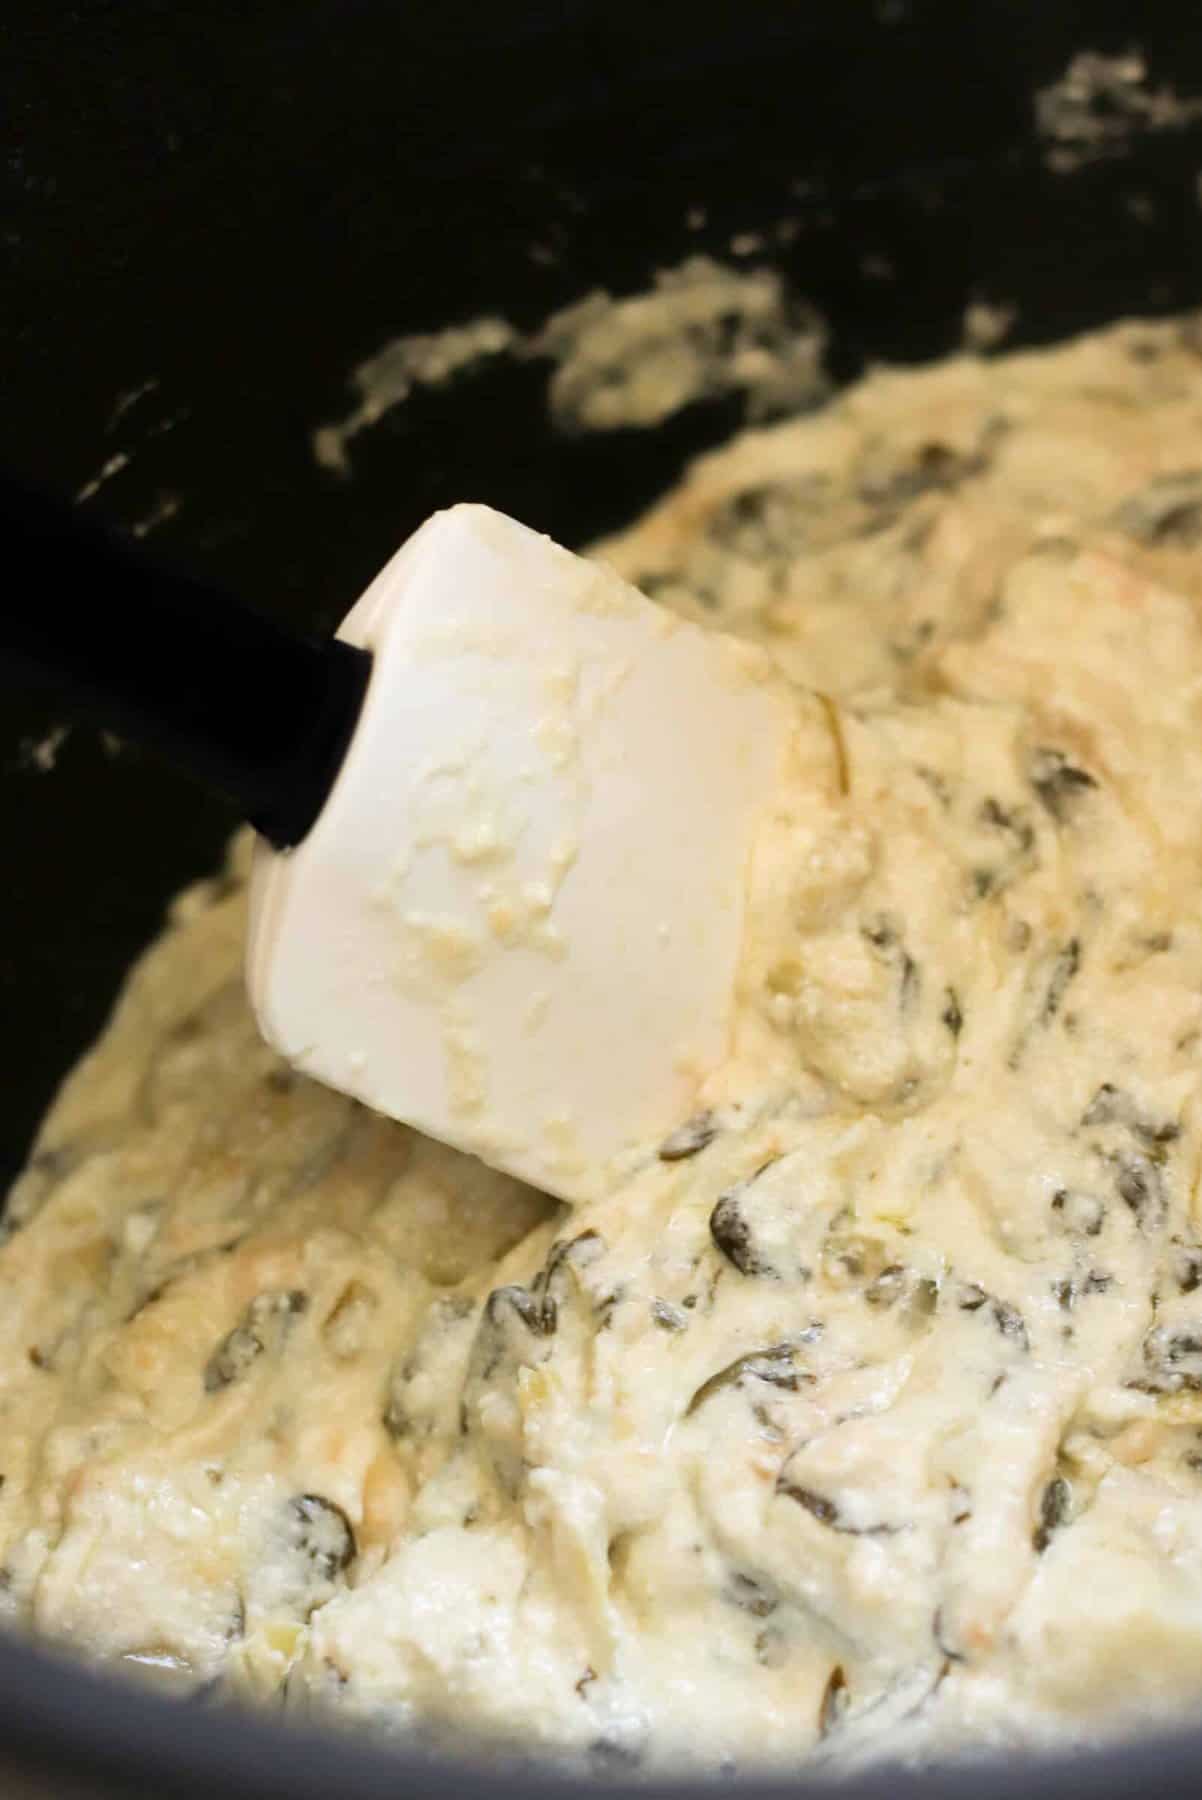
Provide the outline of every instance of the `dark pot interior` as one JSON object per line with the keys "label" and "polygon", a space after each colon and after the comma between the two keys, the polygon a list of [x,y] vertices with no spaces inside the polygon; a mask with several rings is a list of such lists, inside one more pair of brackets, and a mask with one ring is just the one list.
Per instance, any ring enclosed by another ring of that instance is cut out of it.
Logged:
{"label": "dark pot interior", "polygon": [[[1015,306],[1014,342],[1044,342],[1124,313],[1170,313],[1202,302],[1202,121],[1161,121],[1102,97],[1082,135],[1057,144],[1037,133],[1035,97],[1082,51],[1146,54],[1146,93],[1202,94],[1202,20],[1191,0],[1138,8],[1105,0],[844,0],[840,7],[767,0],[726,8],[565,0],[554,6],[382,0],[266,0],[245,9],[86,0],[68,10],[12,0],[0,33],[10,148],[4,162],[1,463],[74,492],[103,473],[94,506],[126,526],[170,510],[153,534],[157,550],[279,612],[330,626],[402,536],[433,508],[464,497],[485,500],[574,545],[627,519],[742,418],[738,397],[693,403],[655,430],[556,435],[547,421],[547,364],[499,358],[480,375],[415,395],[355,441],[352,479],[340,482],[313,460],[311,430],[348,410],[347,373],[388,339],[492,312],[525,329],[596,285],[624,294],[697,251],[744,268],[771,262],[831,323],[831,371],[845,380],[871,359],[925,360],[957,345],[969,301]],[[48,775],[31,751],[59,721],[48,699],[7,692],[0,719],[6,881],[0,887],[0,1004],[7,1036],[0,1181],[14,1172],[58,1077],[100,1025],[127,962],[154,930],[173,889],[212,866],[235,819],[222,804],[84,728],[67,736]],[[135,1695],[0,1643],[0,1767],[13,1794],[369,1795],[482,1784],[484,1777],[320,1742]],[[1024,1763],[915,1782],[924,1795],[1195,1793],[1201,1734],[1065,1765]],[[841,1792],[901,1795],[909,1785],[892,1772]]]}

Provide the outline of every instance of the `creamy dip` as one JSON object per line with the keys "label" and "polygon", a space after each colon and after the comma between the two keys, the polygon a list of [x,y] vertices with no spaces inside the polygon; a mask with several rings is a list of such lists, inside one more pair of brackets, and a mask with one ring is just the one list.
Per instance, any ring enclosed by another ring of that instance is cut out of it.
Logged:
{"label": "creamy dip", "polygon": [[222,879],[190,892],[130,979],[106,1035],[65,1084],[11,1200],[0,1268],[8,1316],[0,1369],[0,1600],[10,1619],[100,1658],[399,1730],[588,1756],[596,1767],[819,1762],[1086,1739],[1179,1713],[1202,1698],[1202,1241],[1198,1067],[1202,988],[1202,361],[1193,327],[1129,323],[1053,351],[873,374],[820,414],[743,435],[601,554],[663,604],[760,642],[797,690],[793,774],[756,851],[734,1052],[700,1108],[607,1197],[574,1212],[291,1074],[257,1041],[241,988],[245,844]]}

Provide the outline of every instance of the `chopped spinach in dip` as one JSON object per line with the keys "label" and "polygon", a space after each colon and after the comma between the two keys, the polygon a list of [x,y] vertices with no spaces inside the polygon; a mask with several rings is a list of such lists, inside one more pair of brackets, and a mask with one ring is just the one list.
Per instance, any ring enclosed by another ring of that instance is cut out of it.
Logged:
{"label": "chopped spinach in dip", "polygon": [[697,465],[675,493],[601,553],[664,605],[766,645],[796,692],[796,741],[751,870],[738,1028],[729,1064],[616,1192],[574,1213],[293,1075],[257,1041],[240,985],[245,845],[224,880],[191,892],[132,976],[107,1034],[66,1083],[11,1199],[0,1263],[7,1318],[0,1372],[0,1606],[11,1622],[189,1688],[210,1687],[462,1744],[468,1733],[623,1771],[690,1760],[721,1769],[1090,1739],[1197,1706],[1202,1695],[1202,555],[1202,363],[1195,326],[1126,324],[1056,350],[873,374],[820,414],[749,433]]}

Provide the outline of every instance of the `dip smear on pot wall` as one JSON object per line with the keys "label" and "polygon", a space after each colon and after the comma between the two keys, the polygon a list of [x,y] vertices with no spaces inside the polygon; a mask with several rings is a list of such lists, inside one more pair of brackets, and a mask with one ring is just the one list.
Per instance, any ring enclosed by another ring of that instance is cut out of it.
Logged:
{"label": "dip smear on pot wall", "polygon": [[1197,1059],[1202,1016],[1202,358],[1191,323],[1125,324],[1055,351],[873,375],[820,414],[744,434],[602,553],[663,604],[765,643],[797,690],[794,770],[754,860],[738,1040],[724,1079],[619,1192],[572,1213],[284,1071],[256,1041],[241,991],[242,847],[224,879],[192,892],[134,975],[108,1034],[67,1083],[13,1197],[0,1265],[11,1310],[3,1367],[2,1599],[12,1621],[191,1688],[209,1684],[461,1742],[465,1730],[608,1767],[926,1756],[999,1743],[1083,1741],[1197,1706],[1202,1645],[1202,1306]]}

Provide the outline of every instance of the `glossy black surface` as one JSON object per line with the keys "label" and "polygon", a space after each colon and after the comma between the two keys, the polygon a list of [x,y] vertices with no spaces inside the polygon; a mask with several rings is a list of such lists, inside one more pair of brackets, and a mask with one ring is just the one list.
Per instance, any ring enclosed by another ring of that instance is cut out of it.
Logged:
{"label": "glossy black surface", "polygon": [[[10,144],[0,176],[0,464],[77,491],[117,455],[130,460],[101,484],[94,505],[127,525],[175,502],[154,544],[209,579],[296,620],[328,628],[404,534],[437,504],[485,499],[572,543],[622,521],[670,482],[688,454],[730,432],[740,408],[728,400],[692,406],[656,432],[558,438],[547,425],[544,364],[502,364],[444,391],[418,394],[355,444],[353,481],[340,484],[313,461],[310,431],[348,410],[347,371],[391,337],[493,312],[526,328],[594,284],[628,292],[698,248],[732,261],[731,233],[764,232],[762,252],[831,320],[834,372],[846,378],[871,357],[922,359],[953,346],[970,298],[1017,305],[1016,341],[1045,341],[1124,312],[1164,313],[1202,302],[1199,126],[1144,135],[1069,174],[1052,170],[1031,132],[1033,91],[1063,74],[1074,51],[1146,49],[1152,84],[1202,94],[1202,15],[1195,4],[1057,4],[1050,0],[748,0],[741,7],[564,0],[540,7],[486,0],[263,0],[243,9],[176,0],[10,0],[0,21],[0,91]],[[0,1014],[4,1030],[0,1176],[14,1169],[59,1073],[99,1025],[128,959],[153,930],[174,887],[213,864],[234,815],[150,763],[73,733],[47,776],[29,755],[55,717],[33,699],[0,694]],[[0,1754],[38,1793],[278,1795],[471,1792],[484,1781],[408,1763],[382,1765],[345,1746],[305,1751],[270,1730],[122,1697],[0,1645]],[[921,1785],[924,1795],[1194,1794],[1202,1734],[1066,1770],[1023,1763]],[[902,1796],[912,1789],[889,1775],[852,1792]]]}
{"label": "glossy black surface", "polygon": [[95,508],[20,481],[0,480],[0,553],[8,589],[0,613],[0,684],[32,686],[69,713],[164,757],[181,773],[215,791],[280,850],[299,844],[324,807],[359,716],[373,660],[368,652],[337,639],[294,630],[287,622],[236,599],[155,557],[135,537],[101,520]]}

